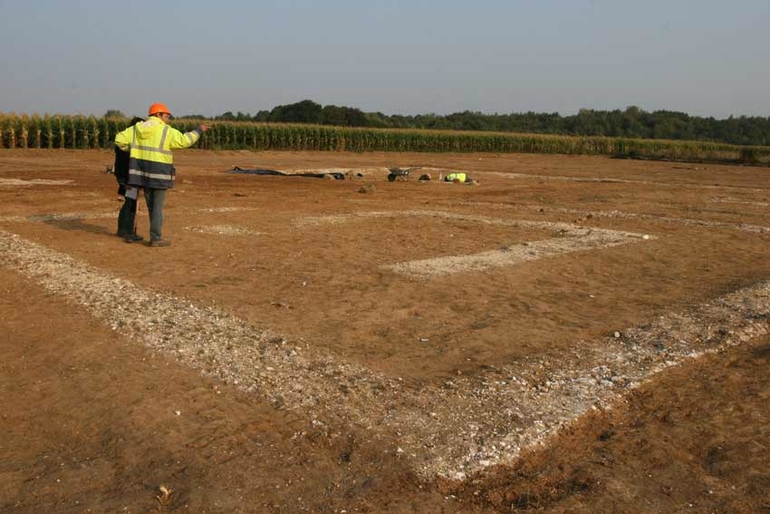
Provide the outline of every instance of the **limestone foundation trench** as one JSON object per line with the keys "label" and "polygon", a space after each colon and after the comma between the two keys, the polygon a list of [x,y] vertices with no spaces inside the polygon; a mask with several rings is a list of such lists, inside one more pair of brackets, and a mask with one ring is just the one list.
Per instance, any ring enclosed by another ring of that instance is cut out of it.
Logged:
{"label": "limestone foundation trench", "polygon": [[[739,290],[689,310],[662,316],[641,327],[629,327],[606,339],[574,342],[569,353],[556,363],[540,356],[427,386],[413,387],[398,378],[324,354],[317,348],[274,331],[258,329],[218,307],[204,306],[186,299],[142,288],[131,282],[8,231],[0,230],[0,263],[55,294],[82,306],[103,324],[157,353],[167,354],[217,380],[236,385],[281,407],[296,412],[310,423],[341,427],[351,424],[389,442],[389,450],[403,456],[422,478],[444,477],[461,480],[488,467],[513,462],[522,450],[547,442],[547,438],[591,409],[612,406],[633,388],[666,369],[710,352],[716,352],[767,333],[770,314],[770,284],[762,283]],[[566,252],[593,251],[619,244],[643,244],[651,235],[580,227],[576,225],[468,216],[444,211],[420,211],[419,215],[551,230],[560,236],[478,254],[393,263],[386,269],[428,280],[435,276],[495,266],[513,266],[529,260],[552,257]],[[373,211],[349,215],[299,218],[296,226],[343,222],[352,217],[402,216],[405,212]],[[214,236],[231,233],[257,236],[233,227],[188,227]],[[130,311],[132,323],[122,322]]]}

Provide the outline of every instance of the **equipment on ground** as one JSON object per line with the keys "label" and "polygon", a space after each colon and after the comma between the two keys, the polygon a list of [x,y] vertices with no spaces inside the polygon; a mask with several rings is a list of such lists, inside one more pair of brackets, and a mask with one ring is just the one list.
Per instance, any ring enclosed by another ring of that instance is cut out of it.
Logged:
{"label": "equipment on ground", "polygon": [[345,176],[342,172],[320,173],[303,173],[291,174],[275,170],[258,168],[254,169],[245,169],[238,166],[234,166],[230,173],[236,173],[256,175],[289,176],[288,177],[296,176],[301,177],[324,178],[328,178],[330,177],[336,180],[345,180]]}
{"label": "equipment on ground", "polygon": [[389,168],[390,173],[388,176],[388,181],[393,182],[397,180],[401,180],[405,181],[408,180],[409,174],[413,171],[420,169],[422,167],[417,167],[403,168],[396,167],[392,168]]}
{"label": "equipment on ground", "polygon": [[455,182],[464,183],[468,181],[467,174],[460,172],[454,172],[447,175],[444,180],[447,182]]}

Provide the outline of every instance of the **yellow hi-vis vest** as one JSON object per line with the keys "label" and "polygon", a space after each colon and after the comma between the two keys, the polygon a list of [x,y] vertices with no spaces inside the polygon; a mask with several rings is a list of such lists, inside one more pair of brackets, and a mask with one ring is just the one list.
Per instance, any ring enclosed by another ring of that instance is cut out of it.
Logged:
{"label": "yellow hi-vis vest", "polygon": [[171,127],[158,117],[151,117],[147,120],[126,129],[116,135],[115,143],[119,148],[129,151],[129,167],[127,184],[145,188],[160,189],[169,189],[173,187],[175,179],[176,171],[173,165],[173,157],[172,150],[188,148],[198,141],[202,132],[198,129],[185,133]]}

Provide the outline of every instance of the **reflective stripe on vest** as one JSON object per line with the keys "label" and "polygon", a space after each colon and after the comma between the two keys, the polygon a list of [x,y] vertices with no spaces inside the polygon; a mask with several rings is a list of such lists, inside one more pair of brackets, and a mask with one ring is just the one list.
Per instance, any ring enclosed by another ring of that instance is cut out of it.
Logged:
{"label": "reflective stripe on vest", "polygon": [[170,164],[131,158],[130,157],[128,183],[140,187],[144,187],[156,189],[168,189],[173,187],[176,173],[174,166]]}
{"label": "reflective stripe on vest", "polygon": [[136,138],[137,131],[136,126],[134,126],[133,137],[131,146],[132,154],[135,149],[140,152],[149,152],[147,153],[156,152],[165,155],[172,156],[172,151],[164,148],[167,135],[169,129],[169,125],[164,125],[159,142],[157,146],[151,146],[137,145],[137,136]]}

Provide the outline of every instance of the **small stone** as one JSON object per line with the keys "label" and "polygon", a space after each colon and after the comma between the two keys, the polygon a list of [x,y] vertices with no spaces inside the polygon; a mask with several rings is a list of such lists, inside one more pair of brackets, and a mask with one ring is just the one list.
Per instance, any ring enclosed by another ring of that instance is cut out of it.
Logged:
{"label": "small stone", "polygon": [[375,186],[372,184],[367,184],[359,188],[358,192],[362,194],[373,194],[375,191]]}

